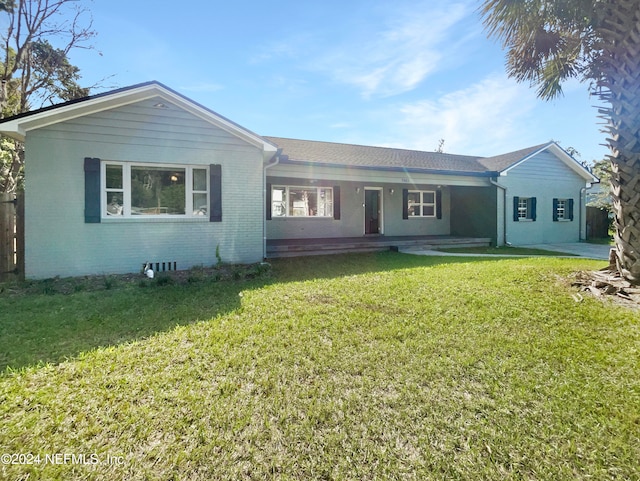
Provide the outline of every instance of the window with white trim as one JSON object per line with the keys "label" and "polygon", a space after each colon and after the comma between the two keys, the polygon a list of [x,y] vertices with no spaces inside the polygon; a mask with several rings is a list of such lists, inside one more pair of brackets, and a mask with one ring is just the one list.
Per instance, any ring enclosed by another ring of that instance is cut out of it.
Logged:
{"label": "window with white trim", "polygon": [[559,220],[565,220],[566,218],[566,200],[564,199],[558,199],[557,204],[556,213],[558,221]]}
{"label": "window with white trim", "polygon": [[271,208],[272,218],[293,217],[333,217],[333,189],[330,187],[308,187],[286,186],[273,186],[271,193]]}
{"label": "window with white trim", "polygon": [[531,198],[526,198],[520,197],[518,201],[518,219],[531,219]]}
{"label": "window with white trim", "polygon": [[436,191],[425,191],[409,190],[407,195],[408,209],[408,217],[436,217]]}
{"label": "window with white trim", "polygon": [[525,197],[513,196],[514,208],[514,216],[513,220],[517,222],[520,221],[536,221],[536,197]]}
{"label": "window with white trim", "polygon": [[573,221],[573,199],[563,199],[553,198],[553,221]]}
{"label": "window with white trim", "polygon": [[206,167],[194,166],[180,166],[156,164],[140,164],[125,162],[102,162],[102,206],[103,217],[146,217],[151,216],[180,217],[196,217],[208,215],[209,205],[208,172]]}

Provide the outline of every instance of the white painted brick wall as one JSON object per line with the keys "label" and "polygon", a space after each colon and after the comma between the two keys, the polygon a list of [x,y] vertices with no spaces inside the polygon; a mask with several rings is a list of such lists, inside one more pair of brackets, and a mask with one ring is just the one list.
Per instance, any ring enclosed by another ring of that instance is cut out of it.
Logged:
{"label": "white painted brick wall", "polygon": [[[261,155],[259,150],[221,131],[214,132],[216,141],[204,144],[188,137],[178,143],[169,142],[159,131],[156,139],[137,138],[134,130],[118,130],[116,122],[112,133],[102,126],[100,135],[83,133],[83,125],[91,127],[91,116],[71,125],[60,124],[28,133],[26,145],[26,203],[25,207],[26,275],[30,278],[137,272],[144,261],[161,262],[175,261],[181,270],[197,265],[212,265],[216,263],[216,248],[218,244],[223,261],[233,263],[250,263],[262,260],[262,225],[263,221]],[[150,219],[113,221],[107,218],[98,224],[85,224],[84,219],[84,157],[95,157],[107,160],[208,165],[214,163],[222,165],[222,222],[215,223],[194,219]],[[201,139],[203,129],[214,129],[203,121],[198,134]],[[161,126],[145,124],[145,130]],[[73,135],[63,135],[66,129]],[[127,111],[136,111],[129,106]]]}

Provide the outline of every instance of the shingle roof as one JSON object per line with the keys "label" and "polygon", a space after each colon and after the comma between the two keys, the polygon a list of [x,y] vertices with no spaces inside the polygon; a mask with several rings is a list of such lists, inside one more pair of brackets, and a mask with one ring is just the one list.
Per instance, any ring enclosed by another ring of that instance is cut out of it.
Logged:
{"label": "shingle roof", "polygon": [[500,172],[506,169],[525,158],[551,144],[550,143],[546,143],[508,153],[490,157],[480,158],[479,161],[487,169]]}
{"label": "shingle roof", "polygon": [[290,161],[298,162],[315,163],[338,166],[347,166],[369,168],[387,168],[410,169],[446,172],[455,172],[475,174],[487,174],[489,169],[479,162],[480,157],[443,153],[358,145],[303,140],[273,137],[264,137],[270,142],[281,148]]}
{"label": "shingle roof", "polygon": [[307,163],[375,169],[397,169],[467,175],[494,176],[506,170],[535,153],[556,144],[550,142],[491,157],[482,157],[423,151],[327,142],[273,137],[262,137],[279,148],[289,163]]}
{"label": "shingle roof", "polygon": [[507,169],[536,152],[552,144],[543,144],[492,157],[484,157],[402,149],[294,139],[275,137],[261,137],[230,120],[156,81],[151,81],[82,98],[24,113],[5,119],[0,119],[0,130],[3,125],[71,106],[143,88],[156,86],[214,116],[268,144],[270,148],[279,147],[291,162],[320,164],[336,166],[347,166],[374,169],[409,170],[469,175],[492,176]]}

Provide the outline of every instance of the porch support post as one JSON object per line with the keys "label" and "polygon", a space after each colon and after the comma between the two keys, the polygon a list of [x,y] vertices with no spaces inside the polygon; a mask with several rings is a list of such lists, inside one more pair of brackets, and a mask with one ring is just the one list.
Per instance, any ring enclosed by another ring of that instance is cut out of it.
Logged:
{"label": "porch support post", "polygon": [[[506,204],[507,188],[492,179],[490,179],[491,184],[495,186],[498,190],[496,206],[497,225],[496,240],[497,246],[503,246],[507,244],[507,221]],[[501,190],[502,195],[499,194]]]}

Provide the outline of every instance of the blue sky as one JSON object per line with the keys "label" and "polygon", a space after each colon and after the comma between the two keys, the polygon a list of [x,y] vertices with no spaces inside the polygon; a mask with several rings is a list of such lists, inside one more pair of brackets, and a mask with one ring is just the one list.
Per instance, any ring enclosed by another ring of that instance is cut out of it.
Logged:
{"label": "blue sky", "polygon": [[578,150],[585,161],[602,158],[607,152],[594,105],[599,101],[589,97],[587,86],[576,81],[565,85],[565,96],[549,103],[536,98],[534,89],[505,77],[504,55],[499,44],[486,38],[477,11],[480,1],[411,0],[235,1],[147,2],[112,0],[88,2],[98,36],[94,40],[95,50],[75,51],[70,58],[82,71],[84,84],[92,84],[106,78],[97,92],[155,79],[255,132],[262,135],[428,150],[436,150],[439,139],[445,139],[444,152],[486,156],[495,155],[553,140]]}

